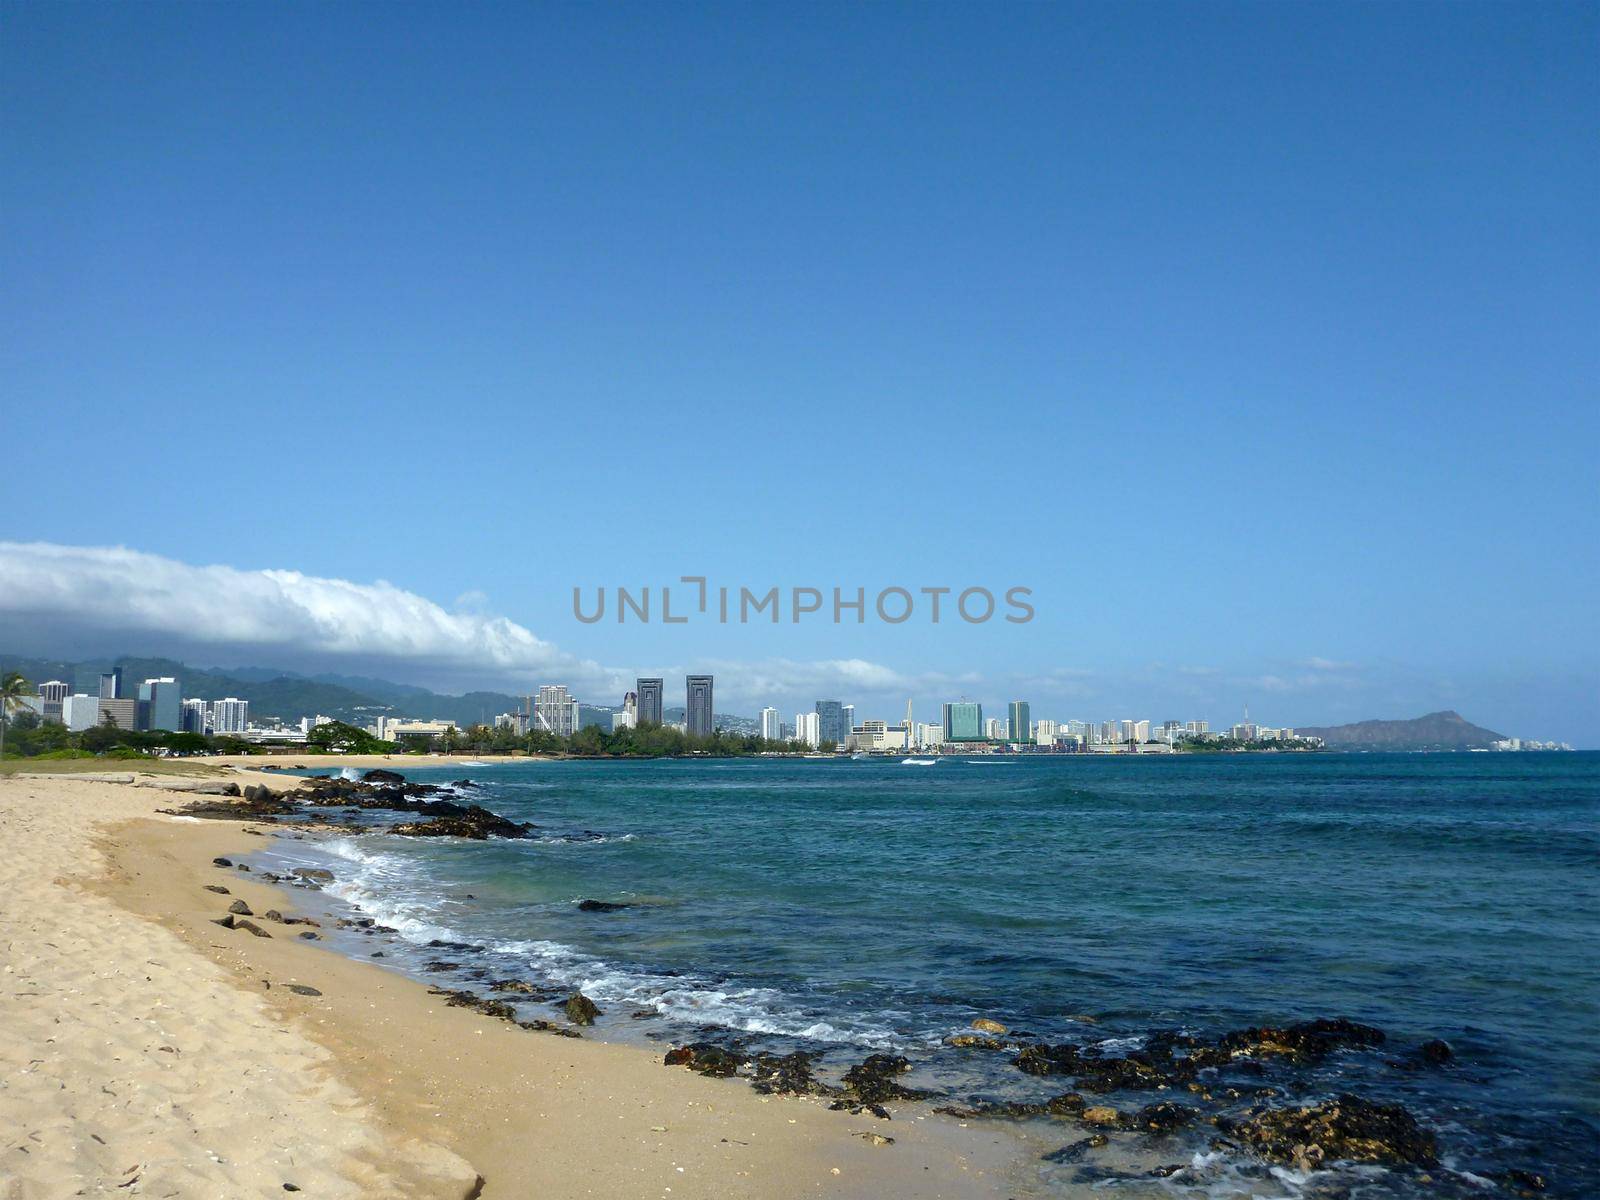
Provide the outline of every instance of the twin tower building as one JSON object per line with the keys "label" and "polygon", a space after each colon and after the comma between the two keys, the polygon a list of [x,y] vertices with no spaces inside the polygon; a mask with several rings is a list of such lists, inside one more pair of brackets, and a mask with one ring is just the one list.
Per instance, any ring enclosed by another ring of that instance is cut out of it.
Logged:
{"label": "twin tower building", "polygon": [[[713,676],[708,674],[686,676],[685,729],[689,735],[708,736],[714,732]],[[659,725],[663,723],[663,696],[664,680],[660,678],[637,678],[636,683],[636,721],[641,724],[650,723]]]}

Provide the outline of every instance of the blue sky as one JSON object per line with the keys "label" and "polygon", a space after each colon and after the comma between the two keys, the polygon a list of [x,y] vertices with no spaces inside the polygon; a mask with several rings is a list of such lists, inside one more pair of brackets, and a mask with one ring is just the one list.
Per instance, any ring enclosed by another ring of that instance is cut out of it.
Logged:
{"label": "blue sky", "polygon": [[[1040,716],[1236,717],[1305,724],[1451,708],[1500,731],[1600,745],[1597,525],[1598,9],[1583,5],[583,6],[66,5],[11,5],[1,49],[4,428],[0,540],[128,549],[165,561],[391,585],[468,617],[502,615],[553,647],[594,690],[631,671],[717,665],[732,709],[805,706],[823,689],[886,716],[963,693],[996,705],[1025,692]],[[659,585],[693,573],[738,586],[1031,586],[1038,615],[1031,624],[584,626],[571,617],[572,587]],[[443,685],[500,684],[546,665],[452,651],[447,666],[353,634],[329,650],[84,605],[65,558],[50,601],[0,596],[21,647],[185,645],[214,662],[339,660]]]}

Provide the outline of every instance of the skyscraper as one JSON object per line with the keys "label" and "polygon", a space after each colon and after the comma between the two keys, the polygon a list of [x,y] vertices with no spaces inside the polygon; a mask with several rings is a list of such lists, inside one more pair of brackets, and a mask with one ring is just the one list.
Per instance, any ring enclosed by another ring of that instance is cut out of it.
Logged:
{"label": "skyscraper", "polygon": [[1032,741],[1031,718],[1031,707],[1027,701],[1012,701],[1009,705],[1009,741],[1016,743],[1028,743]]}
{"label": "skyscraper", "polygon": [[797,740],[814,749],[820,745],[819,720],[817,713],[797,713],[795,719],[795,736]]}
{"label": "skyscraper", "polygon": [[212,706],[211,723],[213,732],[217,734],[242,734],[248,726],[248,701],[229,697],[214,702]]}
{"label": "skyscraper", "polygon": [[205,734],[209,723],[209,714],[207,702],[202,699],[189,699],[182,702],[182,721],[183,731],[188,733]]}
{"label": "skyscraper", "polygon": [[942,704],[943,742],[980,741],[984,739],[984,726],[981,703],[963,701]]}
{"label": "skyscraper", "polygon": [[70,685],[58,679],[39,684],[38,694],[46,703],[59,705],[71,691]]}
{"label": "skyscraper", "polygon": [[845,722],[844,707],[838,700],[818,700],[813,708],[818,719],[818,730],[819,742],[833,741],[841,749],[849,731]]}
{"label": "skyscraper", "polygon": [[686,716],[687,732],[692,736],[710,736],[714,729],[713,688],[713,675],[691,675],[686,677]]}
{"label": "skyscraper", "polygon": [[119,665],[109,672],[101,674],[99,678],[99,698],[112,700],[123,698],[122,686],[123,670]]}
{"label": "skyscraper", "polygon": [[637,678],[636,683],[637,720],[640,725],[649,724],[662,725],[663,678]]}
{"label": "skyscraper", "polygon": [[782,741],[782,724],[779,712],[776,708],[768,706],[762,709],[760,713],[760,736],[766,740],[775,741]]}
{"label": "skyscraper", "polygon": [[138,698],[139,727],[145,730],[182,731],[182,706],[181,689],[176,679],[172,677],[146,679],[140,686]]}
{"label": "skyscraper", "polygon": [[539,690],[535,701],[534,722],[535,728],[563,737],[569,737],[577,732],[579,725],[578,702],[569,696],[565,685],[543,685]]}

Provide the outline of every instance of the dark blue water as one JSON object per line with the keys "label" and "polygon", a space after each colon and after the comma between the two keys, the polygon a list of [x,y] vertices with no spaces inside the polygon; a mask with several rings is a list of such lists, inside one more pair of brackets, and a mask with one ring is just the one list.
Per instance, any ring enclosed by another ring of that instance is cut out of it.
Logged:
{"label": "dark blue water", "polygon": [[[480,804],[542,828],[535,842],[423,842],[377,835],[340,838],[312,853],[335,855],[339,894],[422,943],[435,937],[491,947],[463,967],[463,978],[518,975],[580,987],[599,1002],[612,1035],[685,1041],[699,1024],[779,1048],[806,1046],[841,1066],[875,1049],[909,1054],[922,1081],[958,1097],[1043,1096],[1062,1089],[1019,1074],[1005,1056],[947,1049],[940,1042],[981,1015],[1052,1039],[1126,1046],[1159,1027],[1209,1034],[1241,1026],[1339,1014],[1382,1027],[1390,1040],[1381,1050],[1342,1054],[1311,1072],[1272,1081],[1298,1102],[1345,1090],[1406,1105],[1439,1134],[1447,1170],[1430,1179],[1347,1177],[1337,1185],[1409,1193],[1494,1194],[1474,1181],[1513,1167],[1547,1174],[1552,1195],[1600,1193],[1594,1146],[1600,1115],[1600,754],[1199,756],[1156,759],[1035,758],[977,765],[954,758],[932,768],[849,761],[562,762],[471,768]],[[1243,1194],[1319,1195],[1317,1178],[1239,1176],[1214,1165],[1196,1134],[1193,1169],[1164,1188]],[[1448,1039],[1458,1056],[1449,1068],[1423,1071],[1392,1065],[1432,1037]],[[617,913],[580,913],[582,897],[636,904]],[[459,768],[407,773],[433,782],[462,775]]]}

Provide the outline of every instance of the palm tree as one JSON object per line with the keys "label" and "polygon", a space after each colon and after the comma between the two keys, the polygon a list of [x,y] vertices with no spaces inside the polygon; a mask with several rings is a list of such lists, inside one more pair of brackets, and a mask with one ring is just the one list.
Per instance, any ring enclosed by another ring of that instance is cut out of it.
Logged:
{"label": "palm tree", "polygon": [[0,679],[0,760],[4,757],[4,735],[6,720],[10,713],[20,710],[23,706],[23,700],[29,693],[29,684],[20,673],[10,672]]}

